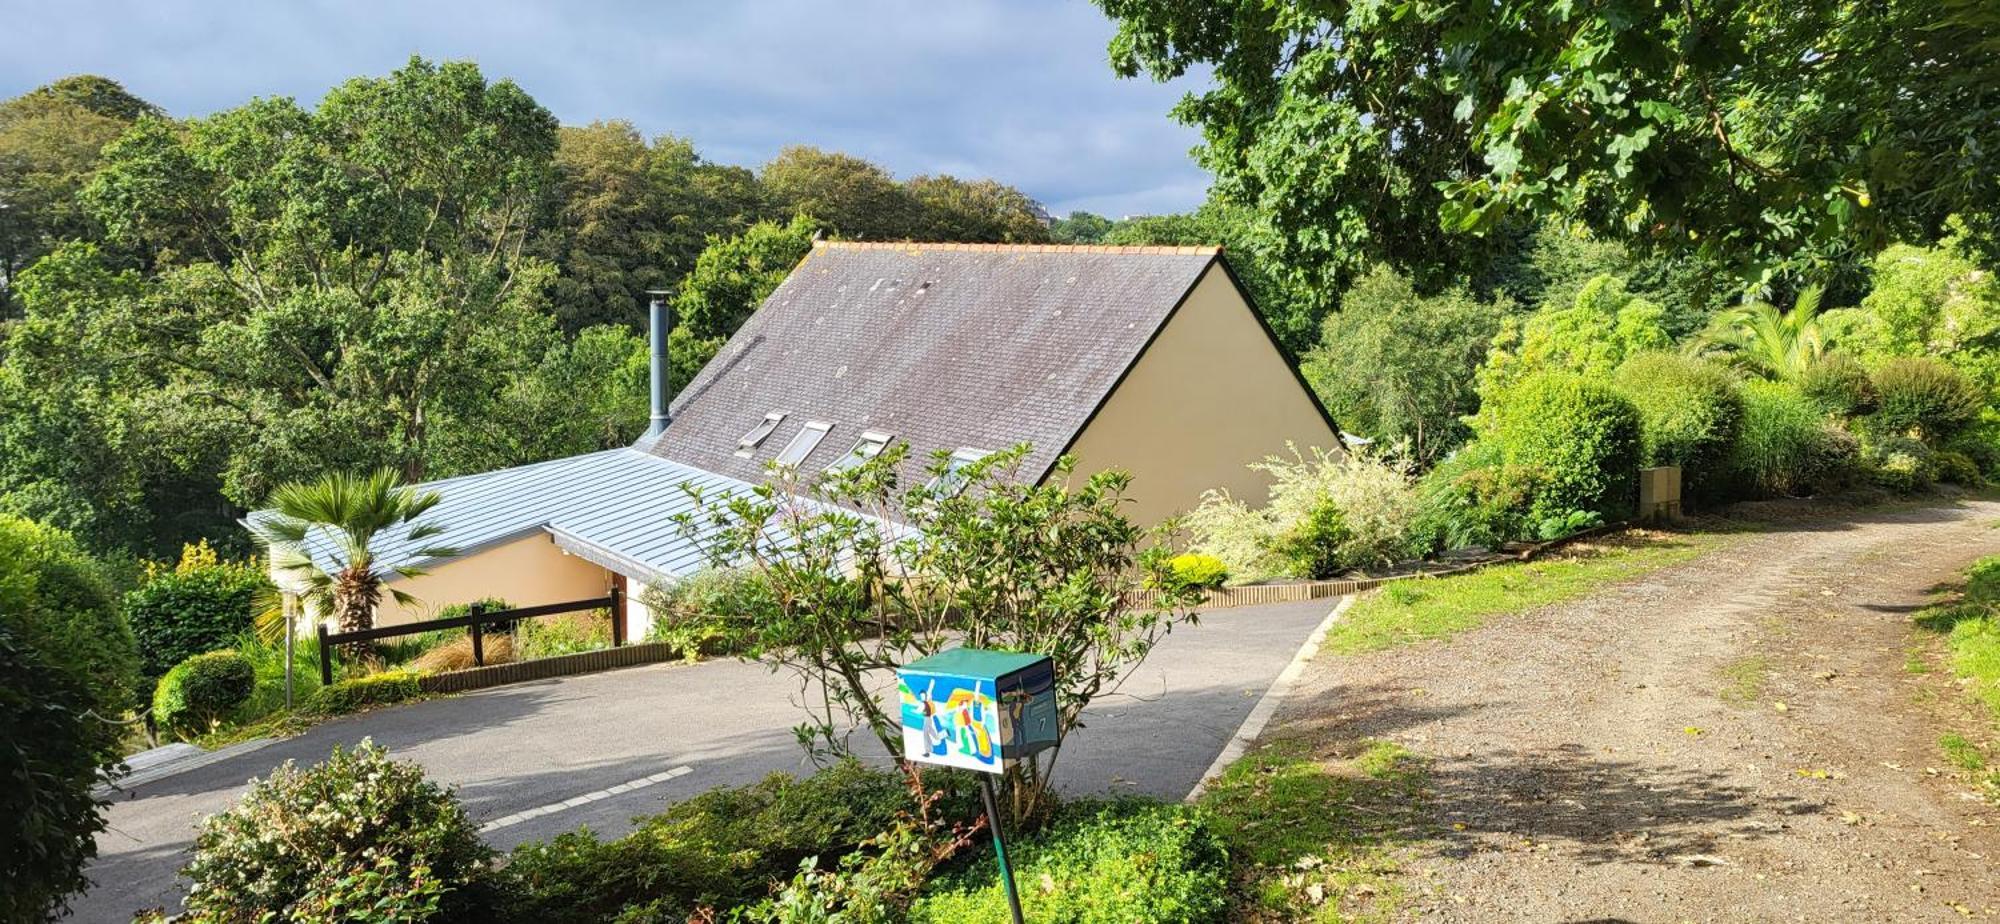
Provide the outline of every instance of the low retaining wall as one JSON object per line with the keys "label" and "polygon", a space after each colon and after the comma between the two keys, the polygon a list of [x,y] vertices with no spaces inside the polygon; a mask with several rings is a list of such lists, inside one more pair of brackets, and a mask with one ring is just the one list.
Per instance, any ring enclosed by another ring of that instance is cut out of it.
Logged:
{"label": "low retaining wall", "polygon": [[615,668],[673,660],[680,656],[673,646],[663,643],[636,643],[614,648],[505,664],[491,665],[426,675],[419,679],[420,688],[429,693],[452,693],[517,682],[587,673]]}

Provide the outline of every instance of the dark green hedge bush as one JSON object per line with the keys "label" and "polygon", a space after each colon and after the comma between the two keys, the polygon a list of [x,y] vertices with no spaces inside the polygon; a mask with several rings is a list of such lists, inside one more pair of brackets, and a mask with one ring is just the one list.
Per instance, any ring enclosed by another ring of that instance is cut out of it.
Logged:
{"label": "dark green hedge bush", "polygon": [[1535,471],[1527,499],[1526,519],[1532,524],[1564,519],[1579,511],[1596,512],[1608,521],[1629,517],[1636,500],[1642,429],[1639,410],[1605,383],[1568,373],[1542,372],[1531,375],[1495,396],[1489,407],[1481,409],[1481,441],[1490,441],[1502,464]]}
{"label": "dark green hedge bush", "polygon": [[1978,420],[1984,401],[1977,388],[1950,364],[1933,357],[1905,357],[1888,361],[1876,370],[1873,380],[1878,397],[1877,408],[1868,417],[1869,428],[1878,434],[1916,436],[1936,446],[1956,435]]}
{"label": "dark green hedge bush", "polygon": [[1637,408],[1641,420],[1642,464],[1652,466],[1681,466],[1685,496],[1710,497],[1719,485],[1722,465],[1741,425],[1745,405],[1734,376],[1725,368],[1710,362],[1671,353],[1649,352],[1636,355],[1621,365],[1614,376],[1617,390]]}
{"label": "dark green hedge bush", "polygon": [[1349,565],[1342,551],[1352,537],[1343,512],[1331,502],[1324,502],[1315,507],[1305,516],[1271,539],[1271,549],[1285,563],[1284,574],[1316,580],[1330,578]]}
{"label": "dark green hedge bush", "polygon": [[390,671],[337,682],[314,691],[304,704],[304,712],[323,716],[336,716],[355,712],[370,706],[402,702],[422,695],[418,674],[401,671]]}
{"label": "dark green hedge bush", "polygon": [[251,562],[223,562],[203,546],[190,546],[177,569],[152,572],[139,587],[126,593],[121,607],[139,645],[142,672],[155,678],[188,658],[229,645],[252,626],[256,597],[270,583],[263,571]]}
{"label": "dark green hedge bush", "polygon": [[1864,367],[1853,359],[1841,354],[1829,354],[1807,366],[1795,383],[1804,397],[1824,413],[1841,417],[1852,417],[1868,414],[1874,410],[1877,398],[1873,381]]}
{"label": "dark green hedge bush", "polygon": [[5,620],[0,620],[0,781],[0,872],[0,922],[47,921],[64,908],[66,899],[88,886],[83,867],[96,856],[95,835],[106,826],[92,789],[101,780],[101,768],[116,761],[117,727],[86,714],[96,702],[82,675],[57,666],[19,638]]}
{"label": "dark green hedge bush", "polygon": [[1412,527],[1412,544],[1418,551],[1432,553],[1471,547],[1496,547],[1505,542],[1527,537],[1535,532],[1526,515],[1539,478],[1539,469],[1505,463],[1496,445],[1476,440],[1426,474],[1419,487],[1421,507]]}
{"label": "dark green hedge bush", "polygon": [[0,513],[0,623],[8,624],[22,644],[36,651],[49,665],[79,678],[92,695],[90,707],[103,716],[118,716],[146,700],[151,685],[142,685],[138,669],[139,657],[130,628],[119,611],[102,565],[85,553],[68,532],[25,519]]}
{"label": "dark green hedge bush", "polygon": [[[1228,855],[1222,839],[1209,826],[1205,810],[1190,806],[1135,800],[1069,805],[1048,828],[1010,844],[1010,854],[1021,888],[1024,918],[1034,921],[1147,922],[1151,924],[1203,924],[1221,921],[1226,911],[1230,875]],[[1010,919],[1007,902],[996,884],[991,852],[976,851],[962,861],[956,873],[938,879],[913,905],[909,919],[915,924],[1003,924]]]}
{"label": "dark green hedge bush", "polygon": [[256,672],[252,662],[236,650],[224,650],[195,655],[172,667],[158,683],[152,705],[152,714],[159,727],[186,738],[191,738],[207,732],[249,698],[256,685]]}
{"label": "dark green hedge bush", "polygon": [[[512,896],[506,918],[526,924],[584,924],[612,920],[677,920],[702,904],[726,909],[763,899],[773,884],[789,880],[806,857],[817,857],[824,868],[887,828],[913,801],[901,777],[848,761],[802,779],[776,773],[755,785],[714,790],[675,805],[648,819],[624,837],[604,841],[585,829],[515,849],[507,868]],[[952,810],[970,813],[969,799],[960,798]]]}
{"label": "dark green hedge bush", "polygon": [[426,781],[419,765],[388,760],[387,751],[365,740],[351,752],[336,747],[326,763],[300,770],[289,762],[253,785],[237,805],[202,822],[186,877],[193,883],[185,903],[191,919],[204,922],[460,921],[485,919],[480,910],[494,900],[487,887],[491,853],[450,791]]}

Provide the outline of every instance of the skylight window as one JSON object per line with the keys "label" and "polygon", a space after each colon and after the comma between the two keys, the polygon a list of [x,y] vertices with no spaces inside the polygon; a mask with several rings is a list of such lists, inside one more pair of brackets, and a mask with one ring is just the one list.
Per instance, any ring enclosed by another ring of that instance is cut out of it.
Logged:
{"label": "skylight window", "polygon": [[747,458],[751,457],[754,451],[777,427],[786,415],[779,412],[773,412],[766,415],[763,420],[742,437],[736,450],[736,456]]}
{"label": "skylight window", "polygon": [[955,451],[949,459],[943,473],[933,478],[927,487],[942,497],[955,497],[964,491],[969,482],[965,469],[989,455],[989,451],[967,448],[962,448]]}
{"label": "skylight window", "polygon": [[842,471],[860,466],[880,455],[893,438],[892,434],[875,431],[864,431],[849,453],[837,460],[828,468],[829,472]]}
{"label": "skylight window", "polygon": [[833,424],[820,421],[808,421],[804,426],[776,456],[774,462],[779,465],[797,467],[819,444],[831,429]]}

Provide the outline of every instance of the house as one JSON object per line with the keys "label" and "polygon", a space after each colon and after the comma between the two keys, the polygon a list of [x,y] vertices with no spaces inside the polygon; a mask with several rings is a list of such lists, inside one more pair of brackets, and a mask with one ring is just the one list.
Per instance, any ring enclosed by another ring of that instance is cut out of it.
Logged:
{"label": "house", "polygon": [[[635,446],[431,483],[444,498],[431,515],[459,554],[395,585],[432,606],[493,596],[523,605],[599,596],[618,581],[632,593],[702,568],[700,549],[670,522],[692,505],[683,484],[714,493],[749,489],[774,462],[817,472],[869,458],[896,441],[908,443],[910,479],[939,451],[961,462],[1022,442],[1033,445],[1024,470],[1046,479],[1062,454],[1075,455],[1079,474],[1115,468],[1132,472],[1130,516],[1147,525],[1191,508],[1213,487],[1256,499],[1269,485],[1246,466],[1288,446],[1337,448],[1337,428],[1284,357],[1218,248],[820,242],[687,387],[664,407],[665,310],[654,305],[654,424]],[[385,625],[426,615],[385,603]],[[392,544],[377,550],[384,564],[401,564],[408,552]],[[642,635],[649,615],[633,606],[631,637]]]}

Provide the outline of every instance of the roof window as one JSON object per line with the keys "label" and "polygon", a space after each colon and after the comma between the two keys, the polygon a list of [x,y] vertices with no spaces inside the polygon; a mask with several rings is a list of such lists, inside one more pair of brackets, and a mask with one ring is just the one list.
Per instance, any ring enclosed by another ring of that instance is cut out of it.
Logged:
{"label": "roof window", "polygon": [[829,472],[842,471],[860,466],[880,455],[894,438],[892,434],[876,431],[864,431],[857,442],[846,455],[837,460],[828,468]]}
{"label": "roof window", "polygon": [[735,454],[740,457],[749,458],[757,447],[774,431],[786,415],[780,412],[773,412],[766,415],[763,420],[754,427],[740,439]]}
{"label": "roof window", "polygon": [[831,429],[833,424],[821,421],[808,421],[775,457],[774,462],[779,465],[796,467],[814,450]]}
{"label": "roof window", "polygon": [[948,497],[955,497],[964,491],[969,482],[965,469],[989,455],[990,451],[967,448],[960,448],[952,453],[943,472],[930,481],[927,488],[941,496]]}

